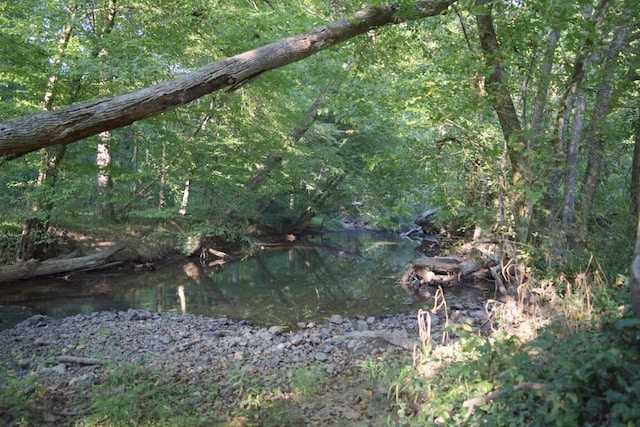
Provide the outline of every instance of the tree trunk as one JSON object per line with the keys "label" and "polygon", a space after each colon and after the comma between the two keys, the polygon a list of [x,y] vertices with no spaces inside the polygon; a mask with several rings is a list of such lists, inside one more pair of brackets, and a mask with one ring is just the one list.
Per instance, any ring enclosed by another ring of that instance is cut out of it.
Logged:
{"label": "tree trunk", "polygon": [[632,307],[635,316],[640,318],[640,218],[639,216],[637,231],[636,241],[634,255],[631,265],[630,272],[630,288]]}
{"label": "tree trunk", "polygon": [[634,145],[633,157],[629,195],[631,202],[634,215],[638,215],[640,218],[640,107],[638,110],[638,117],[636,121],[636,125]]}
{"label": "tree trunk", "polygon": [[[57,180],[58,166],[64,156],[66,150],[65,146],[59,145],[43,149],[44,162],[40,169],[36,187],[41,191],[32,205],[32,216],[25,221],[23,228],[16,258],[17,262],[43,257],[45,248],[41,243],[49,225],[50,215],[53,204],[51,200],[51,193]],[[45,111],[50,111],[53,107],[57,94],[59,77],[57,71],[49,77],[43,100],[43,107]],[[62,30],[61,37],[59,41],[57,53],[53,59],[52,65],[60,66],[65,52],[69,44],[73,30],[72,25],[65,25]],[[68,9],[70,22],[74,21],[76,10],[75,6]]]}
{"label": "tree trunk", "polygon": [[94,268],[105,265],[110,257],[117,252],[124,249],[125,245],[118,245],[98,253],[86,256],[67,259],[51,259],[40,261],[34,259],[15,265],[0,266],[0,282],[6,282],[42,276],[69,272],[81,269]]}
{"label": "tree trunk", "polygon": [[111,132],[106,131],[99,134],[100,142],[97,150],[96,163],[98,170],[98,177],[97,182],[100,201],[100,214],[103,220],[110,222],[115,221],[115,209],[111,197],[113,189],[113,182],[108,170],[111,165],[112,160],[109,147],[109,141],[111,137]]}
{"label": "tree trunk", "polygon": [[184,186],[183,195],[180,207],[179,213],[184,216],[187,212],[187,208],[189,200],[191,184],[191,180],[187,179]]}
{"label": "tree trunk", "polygon": [[529,180],[528,164],[524,156],[527,148],[526,142],[523,136],[521,124],[514,105],[506,80],[506,72],[501,57],[499,45],[493,22],[491,0],[476,0],[476,5],[480,10],[476,15],[476,19],[482,52],[487,66],[486,89],[500,124],[506,144],[507,152],[511,168],[512,189],[516,219],[516,229],[518,239],[526,242],[529,232],[530,213],[533,206],[527,206],[525,195],[525,188]]}
{"label": "tree trunk", "polygon": [[544,137],[545,123],[545,114],[548,104],[548,94],[555,53],[559,40],[559,32],[553,28],[549,33],[547,39],[547,45],[545,49],[544,58],[540,68],[540,83],[534,99],[534,106],[530,126],[532,133],[532,137],[528,146],[533,150],[537,149]]}
{"label": "tree trunk", "polygon": [[13,159],[41,148],[57,144],[67,144],[101,132],[126,126],[132,123],[176,108],[224,87],[237,87],[263,72],[278,68],[298,61],[378,27],[403,22],[407,20],[439,15],[445,12],[455,0],[438,1],[418,1],[410,8],[401,8],[397,6],[384,6],[368,7],[349,17],[344,18],[306,33],[289,37],[262,47],[219,61],[160,84],[133,92],[66,108],[55,112],[46,112],[33,116],[17,118],[0,123],[0,158]]}
{"label": "tree trunk", "polygon": [[579,210],[580,220],[578,233],[581,240],[588,240],[588,225],[594,199],[599,182],[605,142],[603,131],[605,119],[609,113],[614,79],[610,77],[615,74],[618,65],[617,58],[622,48],[626,44],[628,33],[626,27],[619,27],[616,31],[610,44],[604,51],[604,65],[601,71],[604,77],[597,88],[594,108],[592,114],[587,142],[588,153],[587,166],[584,177],[579,202]]}
{"label": "tree trunk", "polygon": [[299,233],[308,227],[315,214],[315,208],[325,201],[330,195],[333,189],[335,189],[345,176],[341,174],[332,176],[327,182],[323,189],[315,196],[310,204],[297,219],[293,226],[293,232]]}
{"label": "tree trunk", "polygon": [[572,134],[570,138],[567,153],[567,168],[565,174],[565,182],[563,210],[563,221],[566,232],[570,230],[574,221],[575,206],[577,191],[578,159],[580,141],[582,137],[584,124],[584,113],[586,106],[586,95],[583,93],[579,93],[577,105],[575,109],[572,128]]}
{"label": "tree trunk", "polygon": [[161,163],[159,180],[158,205],[158,210],[161,211],[165,209],[166,203],[166,198],[165,194],[166,186],[166,178],[168,166],[167,163],[167,150],[166,143],[164,140],[162,143],[161,159]]}

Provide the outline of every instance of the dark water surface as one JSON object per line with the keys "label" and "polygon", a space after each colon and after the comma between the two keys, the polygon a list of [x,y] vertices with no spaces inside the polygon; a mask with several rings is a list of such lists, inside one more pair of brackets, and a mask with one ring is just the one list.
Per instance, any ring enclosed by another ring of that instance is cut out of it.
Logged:
{"label": "dark water surface", "polygon": [[[66,280],[53,278],[25,281],[0,286],[0,329],[8,328],[34,314],[44,314],[56,317],[107,310],[125,310],[132,308],[161,312],[184,312],[214,317],[225,316],[236,320],[243,319],[262,325],[293,325],[297,322],[321,322],[334,314],[352,317],[358,315],[375,316],[410,312],[414,308],[429,306],[429,302],[418,301],[404,290],[397,280],[409,267],[417,245],[394,234],[365,231],[342,231],[327,233],[307,241],[257,251],[253,256],[214,267],[203,267],[198,260],[185,259],[161,265],[155,271],[136,273],[131,271],[92,273],[73,275]],[[447,291],[454,298],[479,299],[488,290],[471,285]]]}

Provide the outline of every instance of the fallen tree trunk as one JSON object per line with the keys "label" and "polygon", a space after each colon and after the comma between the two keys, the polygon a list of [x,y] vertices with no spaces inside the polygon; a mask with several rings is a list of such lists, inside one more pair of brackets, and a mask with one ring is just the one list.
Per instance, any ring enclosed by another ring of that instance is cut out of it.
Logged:
{"label": "fallen tree trunk", "polygon": [[41,261],[33,259],[19,264],[3,266],[0,267],[0,283],[30,278],[47,275],[63,273],[74,271],[81,269],[95,269],[106,264],[112,255],[125,248],[125,245],[120,244],[112,247],[101,252],[85,256],[67,259],[61,258],[52,259]]}
{"label": "fallen tree trunk", "polygon": [[378,27],[443,14],[455,0],[422,0],[403,8],[396,6],[370,6],[354,14],[306,33],[288,37],[270,44],[213,63],[168,81],[130,93],[72,106],[56,111],[48,111],[36,115],[12,119],[0,123],[0,157],[7,160],[14,159],[41,148],[58,144],[67,144],[107,130],[113,130],[152,116],[174,109],[215,91],[227,87],[232,90],[264,72],[296,62]]}

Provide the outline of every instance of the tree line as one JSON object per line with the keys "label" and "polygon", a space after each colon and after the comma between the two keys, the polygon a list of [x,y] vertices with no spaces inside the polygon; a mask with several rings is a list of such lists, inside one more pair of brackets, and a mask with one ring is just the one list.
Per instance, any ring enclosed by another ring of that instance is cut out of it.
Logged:
{"label": "tree line", "polygon": [[[623,247],[631,258],[632,247],[622,239],[606,244],[610,234],[636,223],[640,193],[639,109],[637,104],[639,7],[633,0],[563,1],[403,1],[393,5],[376,4],[363,8],[353,1],[311,2],[305,9],[288,2],[205,2],[177,7],[164,2],[107,0],[84,4],[28,1],[2,6],[2,70],[0,144],[7,197],[24,196],[30,206],[10,203],[24,223],[16,258],[20,262],[38,256],[54,212],[77,208],[79,191],[86,206],[96,207],[105,222],[124,217],[182,217],[189,212],[211,227],[210,217],[259,221],[278,203],[295,206],[291,221],[300,230],[315,216],[360,215],[391,229],[425,205],[443,207],[443,219],[463,228],[479,224],[520,245],[532,245],[548,268],[565,268],[573,254]],[[640,268],[632,268],[632,284],[640,280]]]}

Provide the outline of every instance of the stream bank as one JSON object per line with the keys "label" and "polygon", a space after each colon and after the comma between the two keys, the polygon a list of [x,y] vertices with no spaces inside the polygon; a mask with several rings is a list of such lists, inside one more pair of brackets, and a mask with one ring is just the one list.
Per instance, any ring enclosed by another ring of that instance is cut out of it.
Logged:
{"label": "stream bank", "polygon": [[[45,316],[34,316],[11,329],[0,331],[0,367],[11,380],[22,380],[26,387],[16,391],[19,402],[0,403],[2,424],[10,425],[21,417],[34,426],[91,425],[96,403],[120,393],[123,397],[134,384],[153,383],[155,388],[170,390],[169,395],[156,395],[149,390],[148,406],[172,405],[173,411],[161,417],[170,417],[185,412],[200,425],[386,425],[387,420],[396,416],[398,409],[388,397],[386,389],[376,389],[367,382],[366,366],[375,361],[397,367],[411,364],[414,348],[419,342],[416,313],[375,317],[345,318],[339,315],[331,315],[324,324],[299,323],[296,328],[287,329],[280,326],[260,327],[247,322],[185,314],[154,313],[142,310],[130,310],[121,312],[102,312],[56,319]],[[487,315],[482,307],[451,307],[447,319],[441,314],[431,314],[433,341],[440,342],[445,322],[461,322],[479,329],[488,328]]]}

